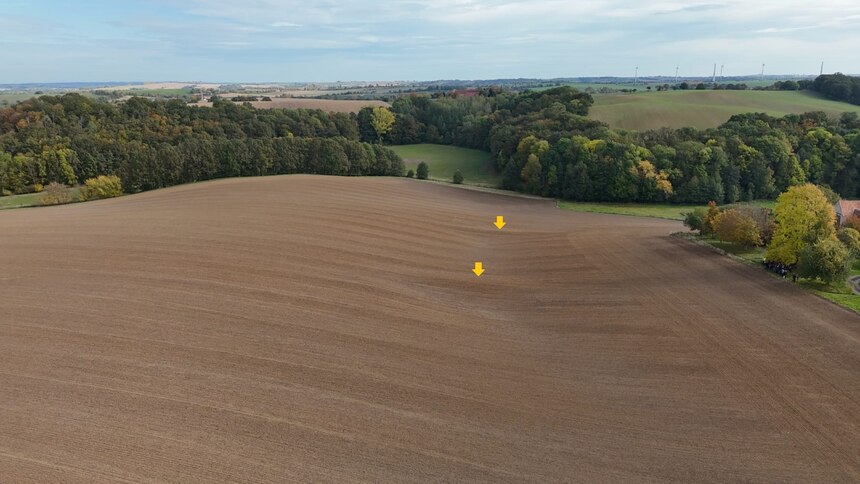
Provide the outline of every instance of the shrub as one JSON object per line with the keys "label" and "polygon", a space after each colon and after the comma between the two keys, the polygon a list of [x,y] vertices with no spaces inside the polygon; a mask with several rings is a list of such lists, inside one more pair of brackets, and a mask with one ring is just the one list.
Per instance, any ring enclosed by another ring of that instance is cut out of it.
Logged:
{"label": "shrub", "polygon": [[44,186],[40,183],[37,183],[33,185],[33,192],[38,193],[42,192],[44,190]]}
{"label": "shrub", "polygon": [[464,178],[460,170],[456,170],[453,176],[453,183],[456,184],[462,184],[464,179]]}
{"label": "shrub", "polygon": [[753,218],[735,209],[731,209],[718,214],[713,221],[713,226],[714,232],[720,240],[743,246],[760,246],[762,242],[759,231],[758,226]]}
{"label": "shrub", "polygon": [[700,234],[704,234],[703,229],[705,223],[705,219],[707,215],[707,209],[701,207],[693,210],[685,215],[683,224],[692,230],[698,230]]}
{"label": "shrub", "polygon": [[40,198],[41,205],[55,205],[71,203],[73,199],[69,188],[62,184],[56,182],[52,182],[45,187]]}
{"label": "shrub", "polygon": [[0,194],[2,194],[2,196],[10,196],[14,193],[13,192],[7,189],[2,189],[2,191],[0,191]]}
{"label": "shrub", "polygon": [[86,179],[85,186],[81,194],[81,201],[117,197],[123,194],[120,177],[113,175],[105,176],[103,175],[96,178]]}
{"label": "shrub", "polygon": [[852,256],[857,256],[860,252],[860,232],[853,228],[847,227],[837,230],[837,237],[845,246]]}
{"label": "shrub", "polygon": [[408,178],[412,178],[415,176],[415,172],[411,169],[407,171],[406,177]]}
{"label": "shrub", "polygon": [[798,259],[798,273],[803,277],[820,279],[826,282],[832,282],[842,280],[848,275],[850,258],[848,249],[841,242],[827,238],[807,245],[801,250]]}
{"label": "shrub", "polygon": [[426,180],[429,176],[429,167],[426,162],[421,161],[418,165],[416,175],[418,179]]}
{"label": "shrub", "polygon": [[734,209],[744,215],[749,217],[754,220],[757,226],[761,240],[761,245],[768,245],[772,238],[775,228],[775,224],[773,218],[773,212],[771,209],[748,204],[733,204],[723,207],[724,210]]}
{"label": "shrub", "polygon": [[714,201],[710,201],[707,207],[697,208],[685,215],[684,224],[692,230],[698,230],[701,235],[709,235],[713,233],[713,221],[721,212]]}

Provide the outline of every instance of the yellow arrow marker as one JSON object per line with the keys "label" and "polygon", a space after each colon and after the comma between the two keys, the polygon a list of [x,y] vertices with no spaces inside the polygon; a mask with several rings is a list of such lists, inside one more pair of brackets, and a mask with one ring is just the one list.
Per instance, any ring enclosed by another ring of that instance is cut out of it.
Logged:
{"label": "yellow arrow marker", "polygon": [[485,272],[483,268],[482,262],[475,262],[475,265],[473,270],[472,271],[479,277]]}
{"label": "yellow arrow marker", "polygon": [[501,230],[506,224],[504,221],[504,217],[502,216],[498,216],[496,217],[496,221],[494,224],[497,228]]}

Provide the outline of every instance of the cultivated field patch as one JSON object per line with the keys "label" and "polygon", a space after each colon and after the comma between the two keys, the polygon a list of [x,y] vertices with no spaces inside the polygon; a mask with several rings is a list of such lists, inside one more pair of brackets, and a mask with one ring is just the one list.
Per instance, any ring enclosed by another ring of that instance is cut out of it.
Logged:
{"label": "cultivated field patch", "polygon": [[[0,369],[0,473],[4,481],[343,482],[359,478],[372,482],[437,481],[606,482],[741,480],[754,481],[847,482],[860,480],[860,436],[851,425],[860,420],[860,318],[785,282],[668,234],[682,229],[677,221],[556,210],[553,201],[518,198],[396,178],[295,176],[222,180],[181,186],[114,199],[40,209],[0,212]],[[472,273],[474,261],[483,261],[481,278]],[[504,231],[492,224],[504,214]]]}

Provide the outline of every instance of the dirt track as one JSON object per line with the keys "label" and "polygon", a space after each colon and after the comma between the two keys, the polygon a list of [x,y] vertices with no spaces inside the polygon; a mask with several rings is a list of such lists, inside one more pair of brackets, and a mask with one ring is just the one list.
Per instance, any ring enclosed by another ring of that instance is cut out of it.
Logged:
{"label": "dirt track", "polygon": [[[679,227],[671,221],[563,212],[544,202],[457,189],[413,180],[295,176],[219,181],[86,204],[0,212],[0,482],[230,481],[235,482],[332,481],[399,482],[456,481],[771,481],[822,482],[860,481],[860,318],[770,276],[667,235]],[[488,270],[479,280],[469,270],[480,259]],[[502,214],[510,225],[500,232],[491,223]]]}

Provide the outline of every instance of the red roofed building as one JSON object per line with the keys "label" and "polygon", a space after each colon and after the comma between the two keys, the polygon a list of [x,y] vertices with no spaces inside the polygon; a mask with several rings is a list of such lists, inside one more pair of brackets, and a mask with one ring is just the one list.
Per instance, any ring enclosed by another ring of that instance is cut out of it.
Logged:
{"label": "red roofed building", "polygon": [[853,216],[860,218],[860,200],[839,200],[834,206],[836,213],[838,226],[842,226],[847,219]]}

